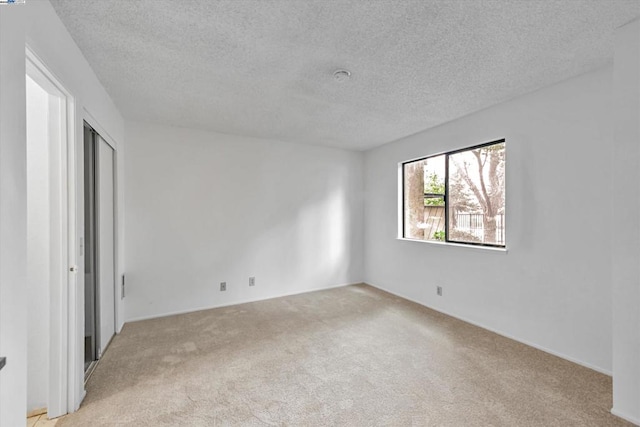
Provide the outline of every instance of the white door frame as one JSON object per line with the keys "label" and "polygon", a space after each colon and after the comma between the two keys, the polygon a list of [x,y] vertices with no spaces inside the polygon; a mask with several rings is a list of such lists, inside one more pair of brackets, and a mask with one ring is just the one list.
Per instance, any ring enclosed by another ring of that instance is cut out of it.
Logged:
{"label": "white door frame", "polygon": [[[61,99],[61,132],[58,146],[50,152],[53,166],[50,176],[51,180],[51,190],[58,202],[51,212],[51,255],[55,262],[51,264],[50,277],[50,345],[49,386],[47,404],[49,418],[58,417],[78,408],[82,397],[82,390],[78,394],[77,355],[82,348],[74,337],[78,337],[77,306],[77,279],[78,273],[76,245],[69,242],[76,242],[76,157],[75,99],[65,88],[30,47],[26,46],[25,52],[26,64],[26,73],[41,86]],[[82,379],[79,384],[83,388]]]}

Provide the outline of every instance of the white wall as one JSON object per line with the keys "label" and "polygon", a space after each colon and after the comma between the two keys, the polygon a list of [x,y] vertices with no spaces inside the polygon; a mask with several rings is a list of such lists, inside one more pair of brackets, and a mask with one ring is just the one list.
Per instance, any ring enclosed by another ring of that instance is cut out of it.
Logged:
{"label": "white wall", "polygon": [[[359,282],[362,278],[362,154],[335,149],[245,138],[193,130],[127,122],[126,205],[127,288],[125,302],[127,320],[150,317],[253,300]],[[256,276],[256,287],[248,287],[248,276]],[[227,292],[220,292],[218,284],[227,281]]]}
{"label": "white wall", "polygon": [[27,394],[27,410],[46,408],[48,404],[49,367],[50,283],[50,249],[49,146],[49,94],[29,77],[27,83],[27,256],[28,335],[27,358],[27,377],[28,381]]}
{"label": "white wall", "polygon": [[25,425],[27,380],[26,376],[27,366],[26,254],[26,145],[25,112],[25,75],[24,40],[25,10],[20,7],[0,7],[0,231],[0,356],[7,357],[7,365],[0,372],[0,427]]}
{"label": "white wall", "polygon": [[[611,191],[611,68],[605,68],[561,83],[367,152],[365,159],[365,281],[434,308],[547,350],[604,372],[611,372],[611,273],[610,254],[612,238]],[[506,174],[507,252],[397,240],[398,162],[418,157],[495,140],[506,137]],[[443,297],[436,296],[436,285],[443,286]]]}
{"label": "white wall", "polygon": [[617,30],[614,69],[614,144],[613,149],[614,153],[613,234],[616,238],[612,249],[611,260],[613,267],[613,405],[612,412],[640,425],[640,203],[640,21],[636,21]]}

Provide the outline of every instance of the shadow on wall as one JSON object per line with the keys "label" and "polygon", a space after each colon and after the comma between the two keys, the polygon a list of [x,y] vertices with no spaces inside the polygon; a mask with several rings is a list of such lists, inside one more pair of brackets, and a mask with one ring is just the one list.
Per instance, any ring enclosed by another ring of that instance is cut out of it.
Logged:
{"label": "shadow on wall", "polygon": [[[351,231],[355,225],[347,195],[350,177],[348,169],[345,164],[340,171],[333,171],[331,179],[324,182],[323,188],[314,188],[299,195],[292,209],[284,213],[281,209],[278,214],[267,215],[257,222],[258,227],[252,227],[258,234],[249,239],[245,254],[237,262],[239,269],[246,265],[258,265],[257,269],[266,269],[264,277],[274,276],[267,271],[275,268],[282,283],[275,284],[267,283],[265,290],[276,287],[279,292],[292,292],[300,289],[301,284],[306,289],[345,284],[353,281],[352,251],[356,250],[353,246]],[[256,271],[256,276],[261,276],[260,272]]]}
{"label": "shadow on wall", "polygon": [[[182,130],[150,127],[132,127],[128,154],[127,245],[128,287],[126,306],[128,320],[257,299],[357,282],[361,281],[362,207],[362,160],[359,154],[341,150],[268,141],[256,141]],[[219,291],[219,282],[227,282],[227,291]],[[255,277],[256,286],[249,288],[249,277]]]}

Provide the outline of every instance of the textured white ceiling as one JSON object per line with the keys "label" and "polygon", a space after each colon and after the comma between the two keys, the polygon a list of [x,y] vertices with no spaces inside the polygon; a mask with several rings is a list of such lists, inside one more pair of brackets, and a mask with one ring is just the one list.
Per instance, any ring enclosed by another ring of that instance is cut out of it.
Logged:
{"label": "textured white ceiling", "polygon": [[[212,130],[226,133],[304,143],[329,145],[358,150],[373,147],[451,120],[505,100],[612,62],[614,29],[640,16],[640,0],[321,0],[131,0],[51,0],[54,7],[124,116],[130,119]],[[350,81],[337,83],[331,74],[341,67],[352,72]]]}

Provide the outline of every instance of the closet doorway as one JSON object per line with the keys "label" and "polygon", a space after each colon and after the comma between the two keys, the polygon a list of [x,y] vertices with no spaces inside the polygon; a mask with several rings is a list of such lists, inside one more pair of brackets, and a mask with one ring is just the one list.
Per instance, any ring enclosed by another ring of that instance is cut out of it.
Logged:
{"label": "closet doorway", "polygon": [[84,358],[85,380],[89,377],[93,369],[114,336],[116,328],[115,311],[115,198],[114,171],[115,160],[114,149],[85,121],[83,150],[84,168],[84,215],[85,263],[84,267],[85,313]]}

